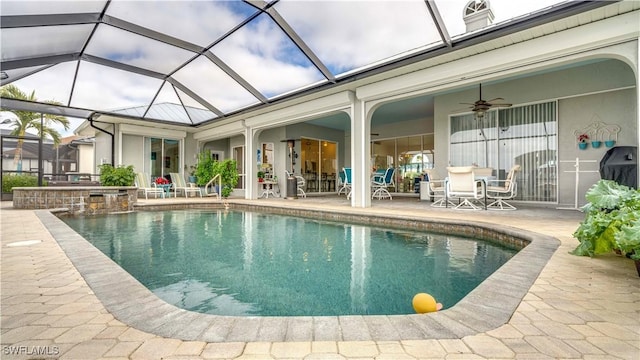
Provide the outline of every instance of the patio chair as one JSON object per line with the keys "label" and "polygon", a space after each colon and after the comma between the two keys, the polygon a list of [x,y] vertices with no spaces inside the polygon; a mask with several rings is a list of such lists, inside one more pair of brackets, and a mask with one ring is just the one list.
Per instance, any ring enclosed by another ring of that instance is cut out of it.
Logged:
{"label": "patio chair", "polygon": [[194,186],[195,184],[191,185],[192,183],[187,184],[184,178],[178,173],[169,173],[172,181],[172,186],[174,190],[175,197],[177,197],[179,191],[183,192],[186,198],[189,193],[197,194],[202,198],[202,193],[200,187]]}
{"label": "patio chair", "polygon": [[305,190],[306,186],[306,181],[303,176],[298,175],[294,175],[295,179],[296,177],[297,185],[297,195],[306,198],[306,194]]}
{"label": "patio chair", "polygon": [[140,172],[136,173],[135,184],[139,192],[143,192],[147,200],[149,194],[154,194],[155,198],[157,198],[159,193],[164,199],[165,195],[165,190],[161,187],[157,187],[156,184],[150,181],[150,176],[145,173]]}
{"label": "patio chair", "polygon": [[516,210],[516,207],[506,202],[505,200],[513,199],[517,194],[517,187],[516,178],[517,172],[521,170],[521,165],[514,165],[510,170],[505,180],[494,180],[490,181],[486,191],[487,195],[487,198],[495,200],[486,206],[488,209],[499,210]]}
{"label": "patio chair", "polygon": [[338,192],[339,196],[342,192],[349,197],[349,195],[351,191],[352,182],[351,181],[351,168],[343,168],[341,172],[340,173],[341,182],[341,186]]}
{"label": "patio chair", "polygon": [[445,206],[448,206],[448,200],[454,197],[460,198],[459,204],[454,209],[464,209],[479,210],[480,208],[469,199],[476,200],[484,199],[485,195],[485,185],[483,181],[475,179],[474,168],[469,166],[470,167],[448,167],[448,177],[446,185],[446,195]]}
{"label": "patio chair", "polygon": [[450,202],[447,204],[444,202],[447,201],[445,191],[446,193],[446,183],[445,179],[441,178],[437,171],[434,169],[427,169],[425,171],[428,177],[428,191],[430,196],[432,196],[432,207],[444,207],[449,205],[456,206]]}
{"label": "patio chair", "polygon": [[393,180],[395,169],[393,168],[388,168],[384,173],[384,175],[380,175],[380,173],[376,173],[372,178],[371,183],[373,192],[372,193],[372,199],[375,198],[380,199],[388,197],[392,201],[392,197],[387,187],[394,187],[395,185]]}

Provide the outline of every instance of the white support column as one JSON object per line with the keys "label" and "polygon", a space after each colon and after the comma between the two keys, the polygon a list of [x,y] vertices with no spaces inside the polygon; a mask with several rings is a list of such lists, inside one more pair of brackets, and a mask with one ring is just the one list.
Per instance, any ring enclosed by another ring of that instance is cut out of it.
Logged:
{"label": "white support column", "polygon": [[245,126],[244,132],[245,140],[245,165],[246,163],[245,172],[245,199],[257,199],[257,181],[253,181],[256,179],[257,165],[257,155],[256,155],[258,147],[256,142],[257,136],[257,131],[250,127]]}
{"label": "white support column", "polygon": [[[636,85],[636,115],[637,119],[636,138],[636,146],[640,145],[640,37],[638,37],[637,46],[637,55],[635,61]],[[636,161],[638,164],[637,168],[637,172],[638,188],[640,188],[640,162],[637,158]],[[638,155],[640,155],[640,151],[638,151]]]}
{"label": "white support column", "polygon": [[367,117],[365,102],[355,98],[351,119],[351,126],[352,132],[351,136],[352,178],[352,196],[351,201],[352,207],[366,208],[371,206],[370,170],[370,122]]}

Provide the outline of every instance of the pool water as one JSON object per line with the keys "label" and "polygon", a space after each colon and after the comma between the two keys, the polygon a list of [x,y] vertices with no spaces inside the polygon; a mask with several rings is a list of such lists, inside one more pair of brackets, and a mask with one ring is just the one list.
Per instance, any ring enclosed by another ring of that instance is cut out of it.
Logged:
{"label": "pool water", "polygon": [[198,312],[225,315],[297,316],[388,314],[413,314],[412,297],[421,291],[431,294],[446,307],[451,307],[513,256],[518,250],[479,240],[414,231],[388,229],[352,224],[335,223],[266,213],[217,210],[177,210],[88,217],[65,217],[65,222],[162,299],[178,307]]}

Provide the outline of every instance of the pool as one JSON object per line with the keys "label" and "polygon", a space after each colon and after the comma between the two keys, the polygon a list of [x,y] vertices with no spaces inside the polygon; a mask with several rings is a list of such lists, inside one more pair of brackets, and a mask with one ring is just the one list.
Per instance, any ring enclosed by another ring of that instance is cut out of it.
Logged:
{"label": "pool", "polygon": [[301,316],[387,314],[412,314],[411,299],[417,292],[429,292],[448,308],[455,304],[516,253],[517,249],[495,243],[455,236],[308,219],[249,211],[201,210],[174,210],[158,212],[145,211],[128,214],[78,218],[64,217],[65,222],[136,278],[159,297],[173,305],[198,312],[223,315]]}

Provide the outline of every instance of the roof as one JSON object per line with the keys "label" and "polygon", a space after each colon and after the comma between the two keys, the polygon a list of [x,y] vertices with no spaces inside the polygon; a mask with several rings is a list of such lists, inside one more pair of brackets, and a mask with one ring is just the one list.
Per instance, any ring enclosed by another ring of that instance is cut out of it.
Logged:
{"label": "roof", "polygon": [[87,119],[96,114],[110,114],[172,124],[193,125],[209,123],[249,110],[274,104],[302,94],[325,89],[458,49],[543,23],[605,5],[611,2],[567,1],[510,19],[468,34],[458,32],[445,14],[453,8],[460,18],[468,0],[346,1],[154,1],[24,1],[2,0],[0,7],[2,85],[13,84],[28,92],[34,88],[39,99],[60,101],[63,106],[2,99],[2,106],[11,109],[43,112]]}

